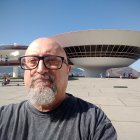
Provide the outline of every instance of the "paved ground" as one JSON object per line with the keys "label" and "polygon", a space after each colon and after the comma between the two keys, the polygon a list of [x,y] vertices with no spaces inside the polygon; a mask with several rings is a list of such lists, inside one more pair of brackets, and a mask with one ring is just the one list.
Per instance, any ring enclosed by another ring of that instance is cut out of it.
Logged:
{"label": "paved ground", "polygon": [[[116,129],[118,134],[118,140],[139,140],[140,138],[140,79],[107,79],[87,78],[81,78],[73,80],[69,80],[67,91],[68,92],[83,99],[93,103],[95,104],[104,110],[108,117],[110,118]],[[24,88],[23,82],[19,81],[17,82],[13,82],[10,86],[0,87],[0,106],[3,105],[11,103],[15,103],[25,99],[27,94]],[[19,86],[16,85],[19,84]]]}

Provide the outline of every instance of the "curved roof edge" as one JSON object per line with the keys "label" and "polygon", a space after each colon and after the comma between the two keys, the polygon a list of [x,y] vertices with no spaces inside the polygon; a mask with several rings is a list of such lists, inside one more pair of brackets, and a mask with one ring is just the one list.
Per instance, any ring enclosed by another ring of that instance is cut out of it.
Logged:
{"label": "curved roof edge", "polygon": [[28,46],[26,45],[12,44],[6,45],[2,44],[1,46],[0,44],[0,50],[23,50],[27,49]]}
{"label": "curved roof edge", "polygon": [[140,47],[140,31],[133,30],[129,30],[111,29],[106,29],[100,30],[102,29],[99,29],[95,30],[85,30],[70,32],[68,32],[51,37],[51,38],[55,40],[63,47],[73,46],[86,45],[98,45],[102,44],[107,45],[127,45]]}
{"label": "curved roof edge", "polygon": [[[126,29],[86,29],[88,30],[84,29],[86,30],[79,30],[67,32],[62,33],[54,35],[57,36],[65,34],[74,33],[79,32],[92,31],[129,31],[140,32],[140,30],[136,30]],[[53,35],[53,37],[54,37],[54,36]]]}

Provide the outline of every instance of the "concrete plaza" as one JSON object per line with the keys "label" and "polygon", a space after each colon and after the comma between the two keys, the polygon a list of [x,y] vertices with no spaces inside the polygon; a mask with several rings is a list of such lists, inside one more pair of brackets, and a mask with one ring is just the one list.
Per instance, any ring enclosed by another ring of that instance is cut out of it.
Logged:
{"label": "concrete plaza", "polygon": [[[107,79],[101,78],[103,79],[97,78],[77,78],[70,80],[69,79],[68,85],[67,92],[72,94],[83,99],[93,103],[100,107],[107,115],[111,120],[117,131],[118,135],[118,140],[139,140],[140,138],[140,79]],[[21,101],[27,99],[27,94],[24,87],[23,81],[16,81],[9,84],[11,85],[0,87],[0,106],[5,105],[11,103],[16,103]]]}

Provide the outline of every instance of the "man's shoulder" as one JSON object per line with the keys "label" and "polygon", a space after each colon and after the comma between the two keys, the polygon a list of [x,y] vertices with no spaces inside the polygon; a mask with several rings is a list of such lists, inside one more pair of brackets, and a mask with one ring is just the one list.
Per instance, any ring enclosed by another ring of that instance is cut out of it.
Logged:
{"label": "man's shoulder", "polygon": [[100,108],[96,105],[92,103],[82,99],[82,98],[77,97],[73,96],[75,98],[76,102],[78,105],[80,107],[84,109],[84,108],[87,109],[92,109],[95,110]]}
{"label": "man's shoulder", "polygon": [[9,104],[8,105],[4,105],[0,107],[0,114],[2,115],[4,113],[10,113],[11,111],[11,113],[15,111],[15,110],[19,110],[20,109],[24,106],[27,101],[21,101],[23,102]]}
{"label": "man's shoulder", "polygon": [[75,109],[76,107],[79,112],[93,116],[94,115],[95,116],[96,115],[100,115],[98,114],[103,115],[104,113],[101,108],[96,105],[92,103],[82,99],[78,97],[76,97],[72,95],[71,95],[73,99],[74,101],[75,99],[74,103],[75,105]]}
{"label": "man's shoulder", "polygon": [[[104,134],[102,137],[107,137],[109,136],[110,138],[108,139],[114,139],[116,140],[116,133],[115,129],[110,120],[105,113],[101,108],[89,102],[79,98],[75,97],[77,101],[78,105],[79,107],[80,105],[80,110],[82,107],[82,111],[79,112],[83,114],[82,115],[86,124],[89,124],[91,130],[94,130],[92,131],[91,132],[92,136],[96,135],[97,139],[99,139],[98,136],[100,136],[101,133]],[[109,134],[104,133],[105,131]],[[94,127],[95,129],[95,130],[93,129]],[[106,139],[108,138],[104,138]]]}

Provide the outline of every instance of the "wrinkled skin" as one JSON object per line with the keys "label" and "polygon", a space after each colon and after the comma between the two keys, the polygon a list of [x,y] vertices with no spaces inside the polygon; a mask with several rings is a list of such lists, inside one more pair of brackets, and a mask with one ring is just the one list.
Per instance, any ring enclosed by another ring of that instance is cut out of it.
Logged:
{"label": "wrinkled skin", "polygon": [[[38,88],[42,87],[43,90],[43,86],[46,87],[52,88],[53,87],[56,91],[55,98],[51,103],[47,105],[33,104],[34,107],[41,111],[48,111],[52,110],[58,106],[67,96],[65,92],[66,90],[68,79],[68,74],[71,68],[71,66],[67,65],[64,63],[62,64],[62,68],[57,70],[50,70],[45,67],[43,62],[41,59],[37,68],[32,70],[25,70],[24,76],[24,80],[25,86],[28,90],[31,88],[31,84],[33,88]],[[40,38],[38,39],[33,41],[29,46],[25,54],[26,55],[46,56],[49,55],[55,55],[64,57],[67,62],[67,58],[64,50],[60,46],[60,45],[51,39],[47,38]],[[34,81],[34,85],[32,85],[33,78],[39,75],[43,77],[46,75],[49,75],[54,78],[51,79],[39,78],[38,79]]]}

